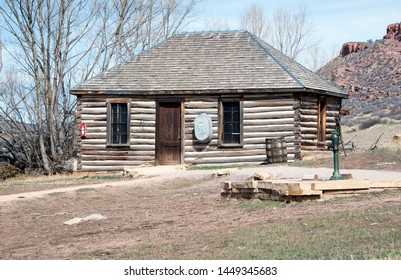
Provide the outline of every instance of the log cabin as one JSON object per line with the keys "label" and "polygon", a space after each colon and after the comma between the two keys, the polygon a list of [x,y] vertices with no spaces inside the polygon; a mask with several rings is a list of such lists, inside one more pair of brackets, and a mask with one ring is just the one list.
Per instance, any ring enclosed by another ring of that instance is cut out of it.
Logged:
{"label": "log cabin", "polygon": [[266,163],[266,139],[284,139],[287,154],[286,160],[291,161],[301,156],[304,152],[325,149],[330,142],[330,132],[335,126],[335,118],[339,116],[342,100],[348,97],[345,92],[283,54],[248,31],[221,31],[177,34],[132,59],[77,86],[70,91],[77,99],[76,123],[85,131],[78,139],[78,171],[118,171],[130,166],[151,165],[236,163]]}

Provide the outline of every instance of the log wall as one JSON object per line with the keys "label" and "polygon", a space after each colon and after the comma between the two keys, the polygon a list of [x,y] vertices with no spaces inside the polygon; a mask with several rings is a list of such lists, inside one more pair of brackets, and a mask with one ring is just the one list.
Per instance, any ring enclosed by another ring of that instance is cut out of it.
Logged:
{"label": "log wall", "polygon": [[326,98],[326,141],[322,143],[319,143],[317,134],[318,130],[318,105],[319,99],[314,96],[303,96],[298,98],[299,108],[298,112],[299,116],[299,126],[300,148],[303,151],[323,150],[327,150],[327,146],[331,144],[331,132],[335,127],[335,118],[339,117],[339,113],[341,108],[341,99],[337,98],[329,97]]}
{"label": "log wall", "polygon": [[79,137],[79,155],[78,170],[85,171],[109,171],[122,170],[124,166],[134,166],[150,164],[154,164],[155,160],[155,125],[156,119],[155,114],[156,108],[154,100],[131,100],[131,110],[130,143],[129,147],[106,147],[107,135],[107,107],[105,98],[78,98],[77,123],[85,122],[87,127],[87,136],[84,138]]}
{"label": "log wall", "polygon": [[[227,148],[218,146],[218,98],[198,99],[187,99],[185,103],[185,162],[195,164],[229,163],[246,162],[264,162],[266,159],[266,138],[284,137],[287,145],[287,151],[289,160],[294,159],[295,149],[294,118],[294,98],[292,94],[269,94],[269,96],[263,95],[247,95],[243,96],[243,133],[244,145],[240,148]],[[213,137],[209,143],[201,143],[195,139],[193,121],[200,113],[206,113],[212,117]]]}
{"label": "log wall", "polygon": [[[289,93],[270,93],[266,96],[262,94],[251,94],[243,96],[243,147],[237,148],[218,147],[218,116],[219,96],[210,97],[186,96],[184,103],[184,121],[182,127],[184,131],[183,155],[184,163],[199,164],[250,162],[264,162],[266,158],[266,138],[285,137],[289,162],[300,156],[301,151],[316,150],[320,148],[317,139],[318,98],[311,96],[300,96]],[[107,97],[88,96],[78,98],[77,121],[78,128],[81,122],[85,122],[87,126],[87,138],[78,137],[79,155],[78,169],[82,171],[106,171],[121,170],[126,166],[150,165],[155,164],[156,104],[154,98],[131,98],[131,116],[130,145],[126,147],[106,147],[107,127]],[[202,113],[206,113],[212,118],[213,138],[208,144],[201,143],[195,139],[193,122],[195,117]],[[341,104],[340,99],[327,97],[326,146],[330,143],[331,130],[335,127],[335,117],[339,115]]]}

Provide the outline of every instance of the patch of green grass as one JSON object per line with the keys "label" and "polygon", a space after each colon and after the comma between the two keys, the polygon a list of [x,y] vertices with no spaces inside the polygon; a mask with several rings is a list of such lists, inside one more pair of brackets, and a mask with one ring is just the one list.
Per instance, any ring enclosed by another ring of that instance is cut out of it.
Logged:
{"label": "patch of green grass", "polygon": [[286,259],[326,259],[330,260],[373,259],[401,259],[401,225],[400,221],[401,209],[398,205],[386,208],[372,209],[354,212],[350,211],[336,213],[324,212],[305,218],[292,219],[274,223],[267,221],[257,226],[245,227],[222,231],[218,229],[209,229],[205,231],[200,230],[195,233],[185,234],[178,240],[154,243],[149,239],[136,246],[120,248],[116,258],[133,259],[151,259],[156,257],[166,259],[275,259],[279,260]]}

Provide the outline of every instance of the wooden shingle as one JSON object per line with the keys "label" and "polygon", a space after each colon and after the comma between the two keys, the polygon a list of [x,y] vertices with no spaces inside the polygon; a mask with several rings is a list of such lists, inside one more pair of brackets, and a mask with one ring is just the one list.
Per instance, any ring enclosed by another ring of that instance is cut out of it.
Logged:
{"label": "wooden shingle", "polygon": [[98,93],[117,94],[159,94],[168,93],[172,94],[191,93],[195,94],[210,93],[250,92],[305,91],[316,91],[320,93],[346,98],[347,94],[340,89],[281,53],[266,43],[247,31],[225,31],[227,32],[189,33],[175,35],[164,42],[142,53],[130,61],[87,81],[71,90],[72,94]]}

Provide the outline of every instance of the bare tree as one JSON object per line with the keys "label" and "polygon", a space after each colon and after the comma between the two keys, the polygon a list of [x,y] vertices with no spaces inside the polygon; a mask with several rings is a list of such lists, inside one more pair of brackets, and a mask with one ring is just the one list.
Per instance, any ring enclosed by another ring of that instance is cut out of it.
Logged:
{"label": "bare tree", "polygon": [[283,53],[295,60],[298,58],[301,53],[313,47],[317,43],[313,39],[313,25],[306,5],[299,5],[297,12],[292,12],[283,8],[279,9],[274,13],[273,20],[272,36],[271,40],[273,45],[274,46]]}
{"label": "bare tree", "polygon": [[262,5],[254,3],[247,9],[241,14],[240,20],[240,24],[241,28],[245,29],[251,32],[260,38],[266,40],[268,37],[270,29],[270,24],[269,24],[265,15],[264,9]]}
{"label": "bare tree", "polygon": [[[23,73],[23,85],[16,87],[7,86],[2,88],[3,104],[8,104],[10,110],[2,112],[4,117],[12,123],[21,123],[28,124],[36,138],[32,143],[37,143],[35,162],[48,173],[53,172],[61,162],[70,156],[70,132],[73,121],[73,111],[75,104],[67,90],[74,84],[78,83],[129,59],[138,52],[151,46],[176,32],[185,25],[190,14],[200,0],[183,1],[179,0],[117,0],[113,1],[103,0],[4,0],[0,9],[5,25],[4,31],[12,39],[14,44],[8,51]],[[14,125],[18,131],[27,131],[24,127]],[[13,94],[21,97],[18,102],[13,99]],[[13,80],[9,78],[8,83],[12,84]],[[16,119],[16,112],[21,115]],[[10,133],[16,133],[14,128]]]}

